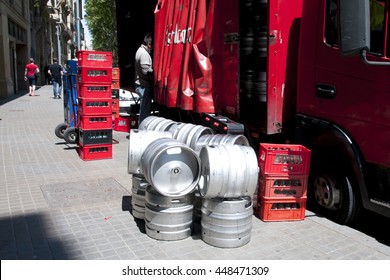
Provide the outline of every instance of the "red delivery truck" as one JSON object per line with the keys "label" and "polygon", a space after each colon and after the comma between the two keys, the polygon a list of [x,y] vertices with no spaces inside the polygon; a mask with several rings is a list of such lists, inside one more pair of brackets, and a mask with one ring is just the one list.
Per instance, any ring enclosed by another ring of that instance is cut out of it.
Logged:
{"label": "red delivery truck", "polygon": [[308,190],[308,204],[314,211],[342,224],[349,224],[356,220],[364,208],[390,218],[390,49],[389,0],[167,0],[157,0],[154,11],[147,11],[154,14],[154,40],[153,61],[155,85],[155,101],[159,106],[159,115],[176,120],[201,123],[204,116],[213,116],[225,126],[227,120],[235,124],[242,124],[244,133],[257,150],[260,143],[288,143],[301,144],[311,150],[311,160]]}

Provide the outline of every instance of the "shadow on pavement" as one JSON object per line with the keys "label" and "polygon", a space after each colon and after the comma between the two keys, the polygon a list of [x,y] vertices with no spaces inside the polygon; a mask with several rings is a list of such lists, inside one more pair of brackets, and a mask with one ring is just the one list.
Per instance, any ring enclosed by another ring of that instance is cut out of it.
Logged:
{"label": "shadow on pavement", "polygon": [[[2,105],[12,101],[23,96],[28,95],[28,88],[27,86],[26,90],[19,91],[13,95],[5,97],[0,97],[0,105]],[[42,86],[37,86],[36,89],[36,91],[38,91]],[[36,95],[34,96],[39,96],[39,94],[37,92]]]}
{"label": "shadow on pavement", "polygon": [[4,218],[0,219],[0,259],[5,260],[50,260],[54,259],[59,260],[66,260],[72,258],[67,251],[65,244],[49,233],[44,216],[37,214],[29,214],[27,215],[20,215],[13,218]]}
{"label": "shadow on pavement", "polygon": [[132,210],[133,212],[132,205],[132,196],[123,196],[122,199],[122,210],[125,211],[129,211],[130,215],[132,215],[134,218],[134,220],[141,233],[146,234],[145,223],[145,222],[143,219],[135,218],[133,215]]}
{"label": "shadow on pavement", "polygon": [[385,245],[390,246],[390,230],[388,226],[390,223],[390,218],[385,217],[368,211],[365,211],[362,215],[361,219],[355,225],[351,227],[361,232],[374,238],[379,242]]}

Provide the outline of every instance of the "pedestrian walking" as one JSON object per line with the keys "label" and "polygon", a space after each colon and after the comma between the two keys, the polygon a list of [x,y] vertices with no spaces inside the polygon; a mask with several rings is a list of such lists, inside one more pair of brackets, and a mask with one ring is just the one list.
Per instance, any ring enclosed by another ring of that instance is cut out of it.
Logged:
{"label": "pedestrian walking", "polygon": [[30,62],[26,64],[24,74],[24,80],[29,82],[29,96],[34,96],[35,94],[35,92],[37,80],[39,73],[39,66],[34,63],[34,59],[30,57],[29,61]]}
{"label": "pedestrian walking", "polygon": [[139,124],[147,117],[151,114],[151,105],[153,97],[153,73],[151,53],[152,49],[152,38],[149,34],[144,37],[143,42],[136,52],[135,57],[135,90],[139,95],[141,99],[140,111],[139,118]]}
{"label": "pedestrian walking", "polygon": [[61,99],[62,83],[62,79],[63,73],[62,66],[58,63],[58,59],[57,58],[53,58],[53,63],[49,66],[48,73],[51,77],[52,82],[54,99]]}

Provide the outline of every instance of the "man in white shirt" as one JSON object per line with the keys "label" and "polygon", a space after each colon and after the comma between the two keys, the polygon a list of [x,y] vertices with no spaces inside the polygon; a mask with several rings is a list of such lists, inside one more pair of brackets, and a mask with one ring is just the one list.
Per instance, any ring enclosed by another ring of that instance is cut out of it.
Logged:
{"label": "man in white shirt", "polygon": [[152,59],[150,54],[152,49],[152,38],[148,33],[145,37],[143,42],[136,52],[135,59],[135,90],[139,95],[141,99],[140,111],[139,120],[139,124],[147,117],[151,114],[151,106],[153,94],[153,76]]}

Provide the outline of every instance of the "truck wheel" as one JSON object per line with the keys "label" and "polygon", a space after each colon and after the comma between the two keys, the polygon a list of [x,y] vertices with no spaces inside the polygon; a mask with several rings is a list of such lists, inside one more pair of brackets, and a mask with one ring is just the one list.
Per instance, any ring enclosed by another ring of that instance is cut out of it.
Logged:
{"label": "truck wheel", "polygon": [[64,132],[63,136],[65,141],[69,144],[76,144],[78,141],[78,135],[77,131],[75,127],[68,127]]}
{"label": "truck wheel", "polygon": [[308,200],[308,205],[316,212],[340,224],[352,224],[358,217],[360,210],[360,201],[357,196],[356,189],[353,185],[354,181],[352,174],[348,169],[345,161],[338,161],[346,164],[331,163],[329,160],[320,160],[321,164],[319,164],[318,159],[313,163],[312,168],[311,177],[309,181]]}
{"label": "truck wheel", "polygon": [[65,123],[60,123],[60,124],[56,126],[55,130],[55,134],[58,138],[63,139],[64,139],[64,133],[66,129],[67,129],[69,125]]}

